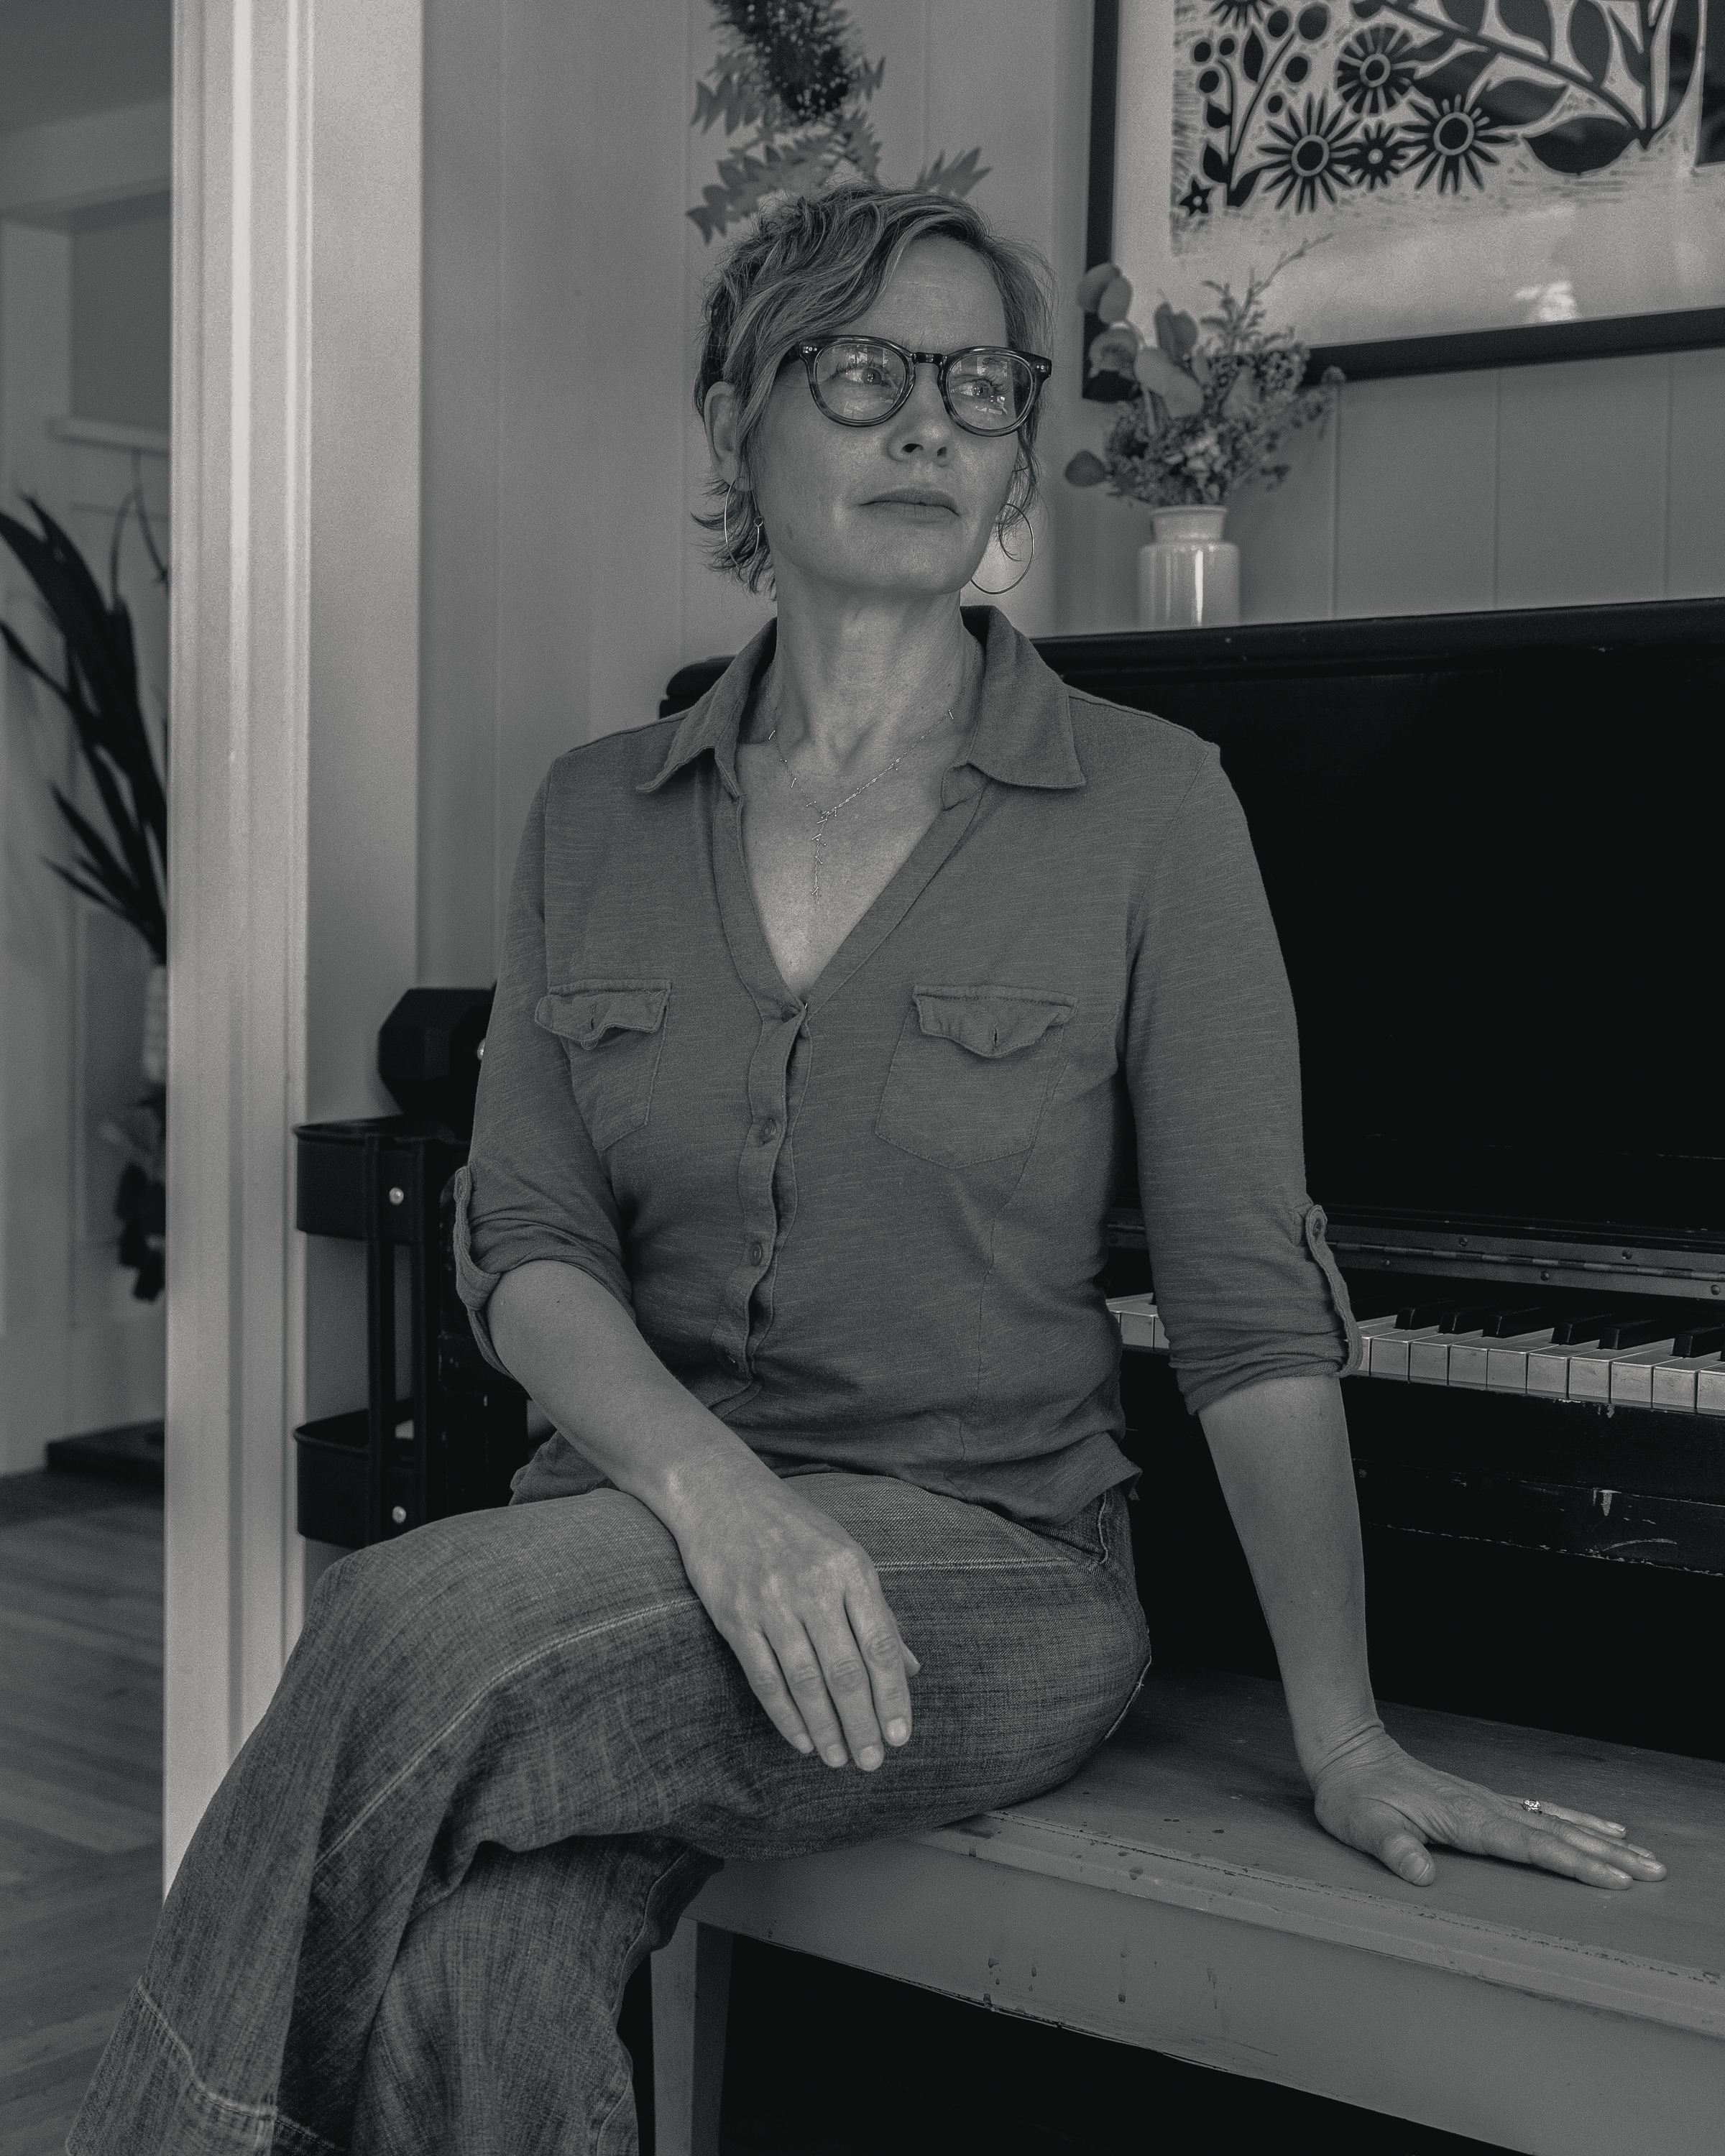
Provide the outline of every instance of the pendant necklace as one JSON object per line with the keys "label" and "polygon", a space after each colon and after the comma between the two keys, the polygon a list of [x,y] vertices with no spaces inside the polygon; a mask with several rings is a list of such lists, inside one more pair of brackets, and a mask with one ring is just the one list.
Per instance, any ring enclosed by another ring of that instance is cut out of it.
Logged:
{"label": "pendant necklace", "polygon": [[[813,851],[814,897],[818,905],[821,895],[820,847],[826,826],[839,812],[891,774],[911,753],[932,736],[942,721],[951,724],[954,711],[950,705],[942,714],[878,773],[838,801],[824,808],[805,795],[805,803],[816,819]],[[799,783],[777,740],[777,722],[766,737],[767,743],[773,746],[793,792],[800,792]]]}

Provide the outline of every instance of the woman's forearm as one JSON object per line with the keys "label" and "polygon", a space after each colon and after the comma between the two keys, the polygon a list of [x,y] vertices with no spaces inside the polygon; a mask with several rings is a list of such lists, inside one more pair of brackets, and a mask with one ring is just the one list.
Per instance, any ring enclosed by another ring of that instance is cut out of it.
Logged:
{"label": "woman's forearm", "polygon": [[714,1476],[774,1479],[750,1449],[680,1385],[643,1340],[629,1315],[598,1281],[572,1265],[542,1260],[508,1271],[493,1294],[488,1312],[491,1339],[501,1359],[553,1422],[618,1487],[642,1500],[675,1534],[691,1510],[709,1502]]}
{"label": "woman's forearm", "polygon": [[1235,1391],[1202,1412],[1200,1420],[1276,1645],[1301,1763],[1310,1779],[1379,1727],[1368,1670],[1363,1561],[1351,1457],[1339,1384],[1332,1376],[1276,1378]]}

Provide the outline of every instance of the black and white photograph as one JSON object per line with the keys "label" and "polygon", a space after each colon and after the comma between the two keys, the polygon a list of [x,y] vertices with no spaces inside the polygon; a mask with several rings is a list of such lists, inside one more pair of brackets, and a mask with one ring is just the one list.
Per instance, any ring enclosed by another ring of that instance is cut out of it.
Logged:
{"label": "black and white photograph", "polygon": [[0,2156],[1713,2156],[1725,2122],[1725,1108],[1716,1034],[1725,772],[1725,0],[0,0]]}

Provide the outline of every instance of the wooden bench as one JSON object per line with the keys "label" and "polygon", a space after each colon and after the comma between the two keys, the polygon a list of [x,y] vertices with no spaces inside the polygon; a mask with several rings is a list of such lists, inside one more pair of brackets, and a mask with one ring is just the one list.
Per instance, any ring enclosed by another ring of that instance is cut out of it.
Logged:
{"label": "wooden bench", "polygon": [[1439,1851],[1437,1883],[1415,1889],[1321,1832],[1295,1759],[1279,1687],[1247,1677],[1153,1675],[1126,1723],[1070,1784],[1048,1796],[930,1833],[821,1856],[729,1867],[705,1888],[652,1971],[659,2156],[716,2156],[731,1938],[741,1933],[1030,2017],[1545,2156],[1691,2156],[1725,2148],[1725,1766],[1422,1710],[1387,1708],[1387,1725],[1408,1748],[1475,1780],[1618,1818],[1669,1865],[1667,1881],[1613,1894],[1505,1865]]}

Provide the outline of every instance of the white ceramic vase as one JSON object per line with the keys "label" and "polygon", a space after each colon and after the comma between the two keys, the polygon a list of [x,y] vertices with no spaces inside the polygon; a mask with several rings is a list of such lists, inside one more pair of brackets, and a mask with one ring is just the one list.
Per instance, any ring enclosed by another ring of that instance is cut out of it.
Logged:
{"label": "white ceramic vase", "polygon": [[1142,629],[1233,625],[1240,620],[1240,552],[1237,546],[1223,539],[1225,506],[1188,506],[1152,511],[1154,539],[1140,549],[1138,562],[1138,620]]}

